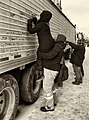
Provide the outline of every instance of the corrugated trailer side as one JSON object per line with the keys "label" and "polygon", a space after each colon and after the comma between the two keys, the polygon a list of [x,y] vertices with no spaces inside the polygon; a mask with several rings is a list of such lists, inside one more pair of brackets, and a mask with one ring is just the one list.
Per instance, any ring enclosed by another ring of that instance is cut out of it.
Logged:
{"label": "corrugated trailer side", "polygon": [[6,72],[7,71],[21,66],[32,62],[36,60],[37,38],[36,35],[30,35],[27,31],[27,19],[31,18],[33,14],[34,15],[40,16],[39,15],[43,10],[47,10],[51,11],[53,15],[52,19],[50,23],[51,31],[54,38],[58,37],[57,36],[57,34],[62,33],[67,36],[67,40],[71,41],[75,41],[75,27],[63,13],[49,0],[33,0],[35,1],[27,0],[0,0],[0,73]]}
{"label": "corrugated trailer side", "polygon": [[0,0],[0,73],[1,73],[5,72],[14,68],[16,68],[29,63],[34,62],[32,61],[36,60],[36,54],[37,44],[36,35],[30,35],[27,31],[27,20],[29,17],[30,19],[33,13],[29,8],[31,7],[27,7],[27,6],[24,2],[18,1],[4,0]]}
{"label": "corrugated trailer side", "polygon": [[[50,22],[50,26],[52,35],[56,40],[57,35],[60,33],[64,34],[67,38],[67,40],[74,42],[75,42],[75,27],[70,21],[56,5],[50,0],[0,0],[0,120],[13,120],[15,117],[19,101],[19,95],[25,102],[29,102],[32,103],[36,101],[39,96],[41,85],[42,76],[36,68],[36,62],[35,64],[36,58],[36,51],[38,46],[38,42],[36,34],[29,34],[27,31],[27,20],[33,16],[34,15],[38,17],[43,10],[48,10],[52,12],[52,18]],[[39,82],[36,82],[37,79],[39,79]],[[19,89],[20,91],[20,96],[19,93]],[[18,68],[22,68],[21,70]]]}

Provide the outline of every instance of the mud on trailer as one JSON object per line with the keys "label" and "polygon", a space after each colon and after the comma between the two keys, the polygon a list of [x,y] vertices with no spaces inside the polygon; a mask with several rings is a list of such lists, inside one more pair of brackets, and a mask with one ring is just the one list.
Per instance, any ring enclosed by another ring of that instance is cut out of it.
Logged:
{"label": "mud on trailer", "polygon": [[27,20],[33,16],[34,15],[39,16],[40,13],[44,10],[48,10],[52,12],[53,16],[51,21],[50,24],[52,35],[55,39],[59,33],[61,33],[65,35],[69,41],[75,41],[75,27],[57,6],[50,0],[4,0],[0,0],[0,120],[13,120],[15,117],[19,101],[19,97],[21,97],[25,102],[29,102],[32,103],[36,101],[39,96],[40,91],[41,87],[41,82],[36,82],[36,78],[37,80],[39,76],[40,77],[39,73],[36,68],[36,61],[37,55],[36,57],[36,52],[38,45],[37,37],[36,34],[32,35],[27,32]]}

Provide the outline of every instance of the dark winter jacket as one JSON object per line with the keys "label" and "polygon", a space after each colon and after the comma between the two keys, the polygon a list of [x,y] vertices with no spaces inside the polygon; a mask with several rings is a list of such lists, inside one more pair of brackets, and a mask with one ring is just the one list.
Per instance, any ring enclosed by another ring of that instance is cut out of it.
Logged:
{"label": "dark winter jacket", "polygon": [[55,42],[55,44],[53,48],[50,52],[44,53],[40,51],[38,51],[38,57],[39,55],[41,59],[50,59],[50,60],[55,58],[59,53],[60,55],[60,62],[63,55],[64,55],[64,51],[63,51],[65,47],[65,44],[60,41],[61,42]]}
{"label": "dark winter jacket", "polygon": [[81,67],[82,64],[85,57],[85,49],[84,45],[77,45],[73,43],[69,42],[68,41],[69,44],[74,50],[71,56],[70,62],[73,64],[77,65],[77,66]]}
{"label": "dark winter jacket", "polygon": [[33,20],[32,19],[28,20],[27,28],[28,28],[29,33],[33,34],[36,33],[37,33],[39,43],[39,47],[38,50],[40,50],[42,52],[50,52],[48,51],[52,50],[53,47],[55,43],[55,41],[52,37],[48,23],[50,20],[52,16],[52,14],[48,11],[43,11],[40,16],[40,19],[36,26],[32,28],[32,22]]}
{"label": "dark winter jacket", "polygon": [[[66,46],[66,45],[63,41],[56,41],[54,47],[50,52],[44,53],[38,51],[38,55],[40,59],[41,58],[43,62],[44,67],[49,69],[59,71],[60,67],[60,63],[62,58],[64,55],[64,49]],[[61,35],[59,35],[60,37],[59,36],[60,40],[61,40]],[[66,40],[66,36],[64,39]]]}
{"label": "dark winter jacket", "polygon": [[[32,19],[28,20],[27,28],[29,32],[30,33],[32,34],[37,33],[39,45],[38,51],[40,51],[44,53],[50,52],[53,48],[55,44],[55,41],[52,37],[48,23],[50,20],[52,16],[52,14],[48,11],[43,11],[40,16],[40,18],[35,27],[33,29],[32,26],[32,21],[33,21]],[[52,70],[59,71],[60,67],[60,55],[58,55],[60,54],[56,55],[56,57],[52,59],[47,59],[49,60],[45,59],[42,59],[42,64],[43,68],[46,68]]]}

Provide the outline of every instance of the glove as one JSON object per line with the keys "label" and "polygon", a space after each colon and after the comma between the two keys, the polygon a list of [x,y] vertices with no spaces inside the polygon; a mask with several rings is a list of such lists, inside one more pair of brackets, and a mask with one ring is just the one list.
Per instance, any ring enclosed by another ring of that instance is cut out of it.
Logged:
{"label": "glove", "polygon": [[31,24],[32,23],[32,19],[28,19],[27,24]]}
{"label": "glove", "polygon": [[28,19],[27,24],[27,31],[29,31],[29,25],[32,29],[32,19]]}
{"label": "glove", "polygon": [[37,19],[38,18],[34,17],[33,16],[32,21],[36,26],[37,20]]}

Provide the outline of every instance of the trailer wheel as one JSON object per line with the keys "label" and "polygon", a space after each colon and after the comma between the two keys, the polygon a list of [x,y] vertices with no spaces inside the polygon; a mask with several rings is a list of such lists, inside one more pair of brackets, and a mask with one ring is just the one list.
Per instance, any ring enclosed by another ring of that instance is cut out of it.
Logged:
{"label": "trailer wheel", "polygon": [[0,77],[0,82],[1,86],[0,87],[3,89],[1,90],[0,91],[0,120],[13,120],[15,118],[17,110],[17,108],[19,101],[19,89],[18,84],[16,80],[13,76],[9,75],[4,75]]}
{"label": "trailer wheel", "polygon": [[26,102],[27,103],[33,103],[38,99],[41,88],[41,81],[36,82],[37,78],[40,77],[39,71],[36,69],[36,65],[35,63],[32,67],[28,66],[27,69],[26,67],[23,73],[22,79],[21,82],[21,88],[20,86],[21,90],[21,94],[22,100]]}

